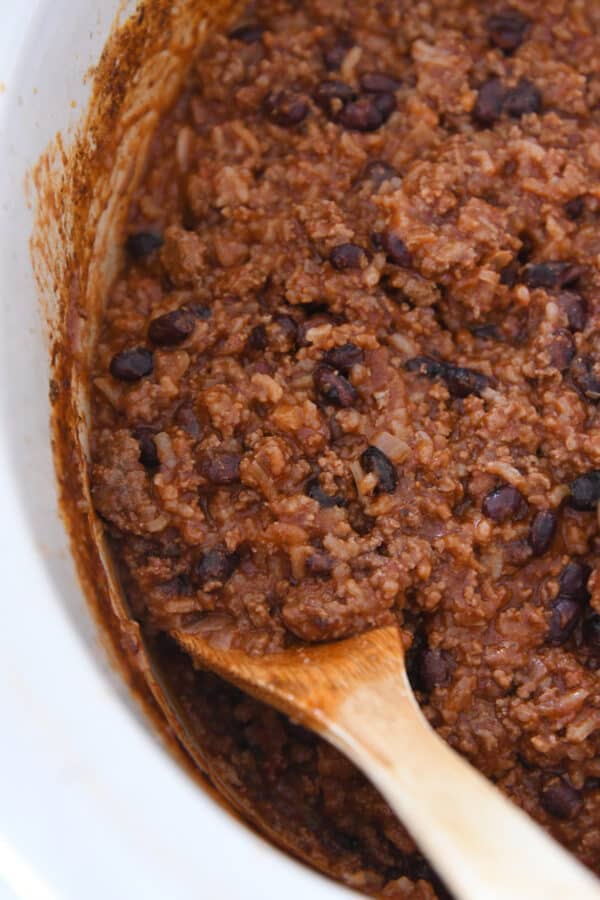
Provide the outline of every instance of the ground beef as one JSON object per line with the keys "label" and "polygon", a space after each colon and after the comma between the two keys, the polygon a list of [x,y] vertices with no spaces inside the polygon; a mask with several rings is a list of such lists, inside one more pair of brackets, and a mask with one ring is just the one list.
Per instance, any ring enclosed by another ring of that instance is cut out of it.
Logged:
{"label": "ground beef", "polygon": [[209,675],[197,675],[164,635],[176,628],[193,628],[221,644],[261,654],[304,641],[325,641],[398,619],[414,636],[408,660],[412,681],[428,718],[441,735],[585,862],[600,872],[600,597],[598,507],[600,496],[600,7],[576,2],[387,2],[259,0],[229,35],[213,35],[199,54],[180,99],[160,124],[128,220],[123,268],[107,301],[93,370],[92,489],[134,612],[171,674],[219,783],[247,792],[260,818],[298,853],[364,891],[388,897],[430,898],[444,891],[378,795],[338,753]]}

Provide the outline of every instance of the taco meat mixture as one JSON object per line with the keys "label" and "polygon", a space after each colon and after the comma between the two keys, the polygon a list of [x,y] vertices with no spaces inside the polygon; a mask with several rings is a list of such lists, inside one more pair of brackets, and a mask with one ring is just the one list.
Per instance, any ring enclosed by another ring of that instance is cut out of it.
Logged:
{"label": "taco meat mixture", "polygon": [[197,736],[211,778],[288,849],[368,895],[425,900],[449,896],[387,805],[356,769],[328,745],[208,673],[197,672],[168,635],[177,628],[198,632],[219,645],[264,655],[301,643],[340,639],[394,620],[413,638],[408,658],[411,680],[429,721],[447,741],[587,864],[600,873],[600,209],[600,4],[575,0],[513,0],[512,4],[466,0],[258,0],[228,34],[211,35],[199,53],[181,96],[155,133],[144,176],[129,213],[122,269],[106,304],[93,369],[92,490],[132,608]]}

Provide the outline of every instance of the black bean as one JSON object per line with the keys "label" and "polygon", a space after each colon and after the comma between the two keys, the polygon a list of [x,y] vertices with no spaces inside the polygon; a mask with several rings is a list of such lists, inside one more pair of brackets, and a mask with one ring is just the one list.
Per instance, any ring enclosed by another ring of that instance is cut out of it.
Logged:
{"label": "black bean", "polygon": [[595,510],[600,499],[600,470],[590,470],[590,471],[577,477],[570,485],[569,504],[577,510],[584,511],[590,511]]}
{"label": "black bean", "polygon": [[324,49],[323,54],[323,60],[326,68],[330,71],[338,70],[340,68],[349,49],[338,44],[332,46]]}
{"label": "black bean", "polygon": [[530,20],[517,10],[510,8],[488,17],[487,24],[491,44],[508,53],[515,51],[523,43],[530,25]]}
{"label": "black bean", "polygon": [[559,595],[553,604],[551,611],[547,639],[549,644],[555,646],[559,646],[565,643],[571,635],[582,617],[583,611],[582,603],[570,597],[563,597]]}
{"label": "black bean", "polygon": [[160,346],[172,346],[182,343],[193,333],[196,323],[197,316],[189,309],[181,308],[164,314],[152,320],[148,328],[148,336],[153,343]]}
{"label": "black bean", "polygon": [[600,651],[600,614],[594,613],[584,622],[583,631],[584,640],[588,647],[595,651]]}
{"label": "black bean", "polygon": [[535,113],[539,114],[542,109],[543,102],[541,93],[537,87],[528,80],[523,78],[519,82],[516,87],[508,90],[504,99],[503,108],[508,115],[514,118],[519,118],[525,115]]}
{"label": "black bean", "polygon": [[356,99],[356,94],[353,88],[344,82],[337,80],[328,80],[320,83],[317,88],[314,94],[314,99],[318,106],[330,116],[336,116],[341,110],[344,104],[352,100]]}
{"label": "black bean", "polygon": [[326,403],[342,408],[346,408],[354,406],[358,399],[358,395],[353,385],[342,375],[337,373],[328,366],[321,365],[316,368],[313,374],[313,378],[315,389],[319,397]]}
{"label": "black bean", "polygon": [[128,236],[126,243],[126,248],[129,254],[135,259],[141,259],[147,256],[164,244],[164,238],[159,234],[152,232],[141,231]]}
{"label": "black bean", "polygon": [[367,257],[363,248],[358,245],[351,243],[344,243],[334,247],[331,251],[329,258],[332,265],[335,269],[340,270],[357,268],[361,268],[367,263]]}
{"label": "black bean", "polygon": [[201,304],[193,304],[186,306],[198,319],[203,320],[207,320],[211,318],[212,314],[212,310],[208,306]]}
{"label": "black bean", "polygon": [[476,370],[464,367],[447,364],[444,373],[442,377],[445,381],[450,394],[455,397],[462,398],[472,395],[480,396],[490,385],[490,381],[488,377]]}
{"label": "black bean", "polygon": [[326,68],[331,71],[336,70],[340,68],[346,55],[355,43],[349,34],[341,33],[333,44],[328,46],[323,49],[323,60]]}
{"label": "black bean", "polygon": [[549,549],[554,539],[556,533],[558,522],[557,514],[553,510],[547,509],[537,511],[531,523],[528,536],[528,540],[534,555],[539,557],[545,554]]}
{"label": "black bean", "polygon": [[359,82],[361,90],[367,93],[393,93],[400,88],[400,81],[394,77],[383,73],[373,72],[370,72],[360,75]]}
{"label": "black bean", "polygon": [[581,812],[583,801],[580,793],[563,777],[559,777],[548,784],[542,791],[540,797],[541,804],[545,811],[555,818],[566,821],[574,818]]}
{"label": "black bean", "polygon": [[383,93],[373,94],[373,102],[385,122],[395,110],[397,105],[395,95],[389,92]]}
{"label": "black bean", "polygon": [[581,217],[585,209],[585,195],[580,195],[567,202],[564,207],[566,216],[571,220],[575,221]]}
{"label": "black bean", "polygon": [[569,367],[576,353],[576,348],[572,334],[567,329],[556,329],[550,337],[549,352],[550,365],[562,372],[566,371]]}
{"label": "black bean", "polygon": [[582,295],[573,291],[561,291],[557,296],[557,302],[559,307],[566,317],[569,329],[574,332],[580,331],[584,330],[587,320],[588,310],[586,301]]}
{"label": "black bean", "polygon": [[565,566],[559,577],[559,596],[567,597],[582,602],[586,602],[590,597],[587,586],[591,573],[590,566],[579,561],[572,561]]}
{"label": "black bean", "polygon": [[377,188],[383,183],[399,176],[397,171],[390,165],[384,161],[376,159],[369,162],[365,168],[364,173],[364,178],[371,180]]}
{"label": "black bean", "polygon": [[379,252],[383,250],[383,232],[370,232],[370,241],[372,246],[375,251]]}
{"label": "black bean", "polygon": [[588,355],[581,355],[574,358],[570,368],[570,374],[573,382],[578,391],[587,399],[593,402],[600,402],[600,367],[592,357]]}
{"label": "black bean", "polygon": [[153,432],[147,428],[138,428],[133,431],[134,436],[138,442],[140,450],[139,460],[144,467],[151,469],[156,468],[160,465],[160,461],[154,439]]}
{"label": "black bean", "polygon": [[445,376],[447,366],[445,362],[428,356],[413,357],[405,363],[405,369],[410,372],[418,373],[431,379],[442,378]]}
{"label": "black bean", "polygon": [[448,683],[453,667],[452,657],[448,652],[437,649],[433,649],[428,646],[427,637],[423,627],[419,625],[414,633],[412,643],[406,655],[406,667],[408,676],[413,689],[429,694],[437,687]]}
{"label": "black bean", "polygon": [[376,493],[394,493],[396,489],[398,480],[397,472],[394,465],[384,452],[375,446],[370,445],[361,455],[360,460],[362,468],[367,472],[376,474],[378,478],[378,484],[376,489]]}
{"label": "black bean", "polygon": [[511,288],[517,284],[519,273],[519,267],[517,262],[511,262],[500,271],[500,283]]}
{"label": "black bean", "polygon": [[230,31],[228,35],[230,39],[240,41],[247,44],[251,44],[261,40],[264,34],[265,28],[262,24],[254,22],[255,23],[248,23],[237,27]]}
{"label": "black bean", "polygon": [[496,325],[492,324],[484,324],[471,327],[471,332],[476,339],[488,341],[501,341],[502,337]]}
{"label": "black bean", "polygon": [[313,476],[306,482],[305,489],[306,495],[317,502],[322,508],[331,508],[337,506],[346,506],[346,499],[340,495],[328,495],[321,487],[319,476]]}
{"label": "black bean", "polygon": [[575,282],[580,276],[582,272],[580,267],[570,262],[554,261],[536,263],[526,266],[523,274],[525,284],[531,288],[559,289]]}
{"label": "black bean", "polygon": [[251,354],[261,353],[267,348],[268,342],[268,338],[265,325],[260,324],[253,327],[246,342],[246,351]]}
{"label": "black bean", "polygon": [[174,423],[180,427],[189,434],[192,438],[199,439],[202,434],[200,423],[192,407],[188,404],[184,403],[177,410],[174,417]]}
{"label": "black bean", "polygon": [[135,382],[152,373],[153,369],[153,355],[151,351],[143,347],[139,347],[121,351],[112,358],[109,369],[112,376],[119,380],[127,382]]}
{"label": "black bean", "polygon": [[283,339],[291,350],[296,344],[298,337],[298,325],[294,318],[285,314],[279,314],[274,316],[273,320],[282,333]]}
{"label": "black bean", "polygon": [[320,577],[325,578],[330,576],[336,563],[335,559],[328,553],[319,551],[309,556],[306,560],[306,567],[308,574],[314,577]]}
{"label": "black bean", "polygon": [[364,351],[359,347],[351,342],[346,344],[335,347],[325,352],[322,359],[324,364],[343,373],[347,373],[353,366],[364,362]]}
{"label": "black bean", "polygon": [[377,96],[382,97],[387,95],[374,95],[359,98],[358,100],[347,103],[339,113],[338,120],[345,128],[362,132],[369,132],[377,130],[384,122],[386,117],[380,110],[376,104]]}
{"label": "black bean", "polygon": [[475,104],[473,111],[473,118],[480,124],[486,126],[492,125],[501,118],[506,91],[500,79],[496,78],[492,78],[482,84],[479,89]]}
{"label": "black bean", "polygon": [[214,451],[207,451],[200,461],[199,466],[200,473],[211,483],[217,485],[227,485],[239,481],[241,456],[238,454],[219,450]]}
{"label": "black bean", "polygon": [[263,109],[268,118],[276,124],[283,127],[292,127],[301,123],[306,117],[310,110],[309,104],[304,96],[284,89],[269,92],[263,102]]}
{"label": "black bean", "polygon": [[450,674],[450,667],[448,657],[443,651],[434,649],[426,648],[421,652],[418,663],[418,678],[421,690],[427,693],[431,693],[437,686],[441,686],[448,682]]}
{"label": "black bean", "polygon": [[411,254],[403,240],[397,235],[390,231],[382,233],[381,242],[382,248],[386,254],[386,259],[391,264],[406,268],[410,268],[412,264],[412,258]]}
{"label": "black bean", "polygon": [[[161,584],[161,588],[168,597],[185,596],[190,596],[192,593],[192,587],[191,580],[188,574],[182,573],[169,581]],[[167,559],[170,554],[174,559],[179,555],[179,551],[169,554],[165,554],[163,549],[163,554]]]}
{"label": "black bean", "polygon": [[239,561],[236,553],[231,553],[221,548],[213,548],[202,555],[195,565],[192,571],[192,581],[195,586],[202,587],[220,586],[227,582],[233,574]]}
{"label": "black bean", "polygon": [[484,514],[495,522],[500,523],[517,520],[523,517],[526,510],[526,502],[521,493],[513,485],[505,484],[496,488],[487,495],[483,502],[482,509]]}
{"label": "black bean", "polygon": [[425,356],[417,357],[407,361],[405,368],[409,371],[424,375],[431,379],[440,378],[444,380],[451,395],[459,398],[463,398],[472,394],[479,395],[490,385],[490,380],[483,373],[464,367],[455,366],[433,358]]}

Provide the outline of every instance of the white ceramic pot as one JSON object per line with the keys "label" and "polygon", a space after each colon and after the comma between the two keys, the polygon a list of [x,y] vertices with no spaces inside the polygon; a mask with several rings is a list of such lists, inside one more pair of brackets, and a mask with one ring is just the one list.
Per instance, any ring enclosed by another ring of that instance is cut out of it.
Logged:
{"label": "white ceramic pot", "polygon": [[350,894],[289,859],[236,822],[178,768],[145,722],[118,677],[108,667],[76,579],[57,508],[49,440],[48,361],[29,259],[28,241],[33,221],[25,197],[25,175],[58,130],[66,134],[87,103],[83,75],[98,57],[121,0],[0,0],[0,558],[3,612],[0,633],[0,895],[31,900],[231,900],[310,899],[333,900]]}

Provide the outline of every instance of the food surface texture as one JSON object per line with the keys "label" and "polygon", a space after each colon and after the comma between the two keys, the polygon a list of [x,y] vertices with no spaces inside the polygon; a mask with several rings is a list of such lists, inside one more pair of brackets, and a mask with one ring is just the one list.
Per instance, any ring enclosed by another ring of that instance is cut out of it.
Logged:
{"label": "food surface texture", "polygon": [[323,742],[207,673],[197,673],[168,637],[175,628],[198,632],[217,645],[263,655],[302,643],[336,640],[397,620],[412,641],[407,657],[411,680],[430,723],[450,743],[583,861],[600,873],[600,3],[579,0],[513,0],[512,5],[466,0],[260,0],[225,34],[213,34],[200,51],[179,100],[160,123],[128,217],[122,269],[107,300],[93,364],[92,492],[131,606],[198,735],[212,777],[294,852],[367,894],[415,900],[449,896],[383,800],[350,764]]}

